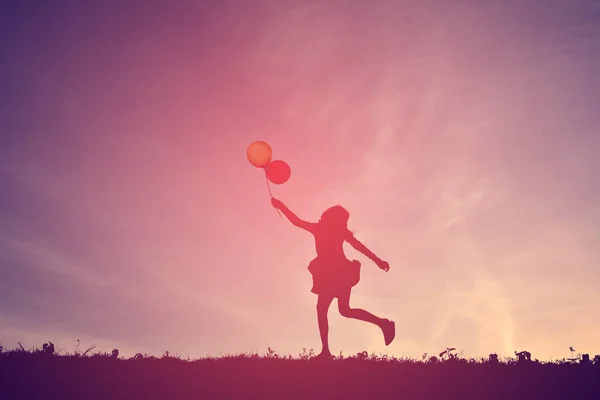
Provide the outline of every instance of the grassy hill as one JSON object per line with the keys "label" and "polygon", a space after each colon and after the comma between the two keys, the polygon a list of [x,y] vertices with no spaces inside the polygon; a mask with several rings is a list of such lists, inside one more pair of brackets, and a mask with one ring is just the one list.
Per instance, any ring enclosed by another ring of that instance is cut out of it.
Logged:
{"label": "grassy hill", "polygon": [[271,351],[265,355],[248,354],[191,360],[186,360],[166,354],[160,357],[138,355],[127,359],[109,353],[56,355],[53,348],[45,351],[18,349],[0,353],[0,399],[177,399],[181,398],[198,399],[412,399],[550,399],[600,398],[600,362],[583,364],[561,361],[552,363],[548,362],[506,360],[502,361],[452,359],[421,361],[374,356],[363,353],[350,357],[338,357],[332,360],[319,360],[312,357],[312,353],[305,352],[296,357],[281,357]]}

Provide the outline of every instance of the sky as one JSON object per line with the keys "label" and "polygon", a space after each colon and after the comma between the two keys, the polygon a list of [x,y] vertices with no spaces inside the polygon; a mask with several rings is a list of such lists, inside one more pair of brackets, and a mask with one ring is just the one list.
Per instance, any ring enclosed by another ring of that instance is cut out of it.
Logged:
{"label": "sky", "polygon": [[361,282],[352,290],[351,305],[396,321],[396,340],[387,348],[378,327],[339,316],[335,302],[329,312],[331,352],[349,355],[361,351],[416,358],[454,346],[467,357],[508,356],[525,349],[541,360],[570,357],[569,345],[581,353],[600,354],[600,181],[595,174],[600,168],[600,2],[593,0],[404,0],[106,1],[4,1],[0,7],[0,345],[34,347],[50,340],[64,351],[95,345],[99,351],[119,348],[122,355],[174,353],[192,357],[267,351],[268,346],[285,356],[320,346],[311,276],[306,267],[316,253],[311,235],[292,226],[271,207],[263,172],[246,160],[246,147],[256,139],[269,142],[275,159],[285,160],[293,170],[289,182],[272,186],[273,193],[302,218],[315,222],[326,208],[339,203],[350,211],[349,228],[376,254],[391,264],[388,273],[348,246],[347,255],[362,262]]}

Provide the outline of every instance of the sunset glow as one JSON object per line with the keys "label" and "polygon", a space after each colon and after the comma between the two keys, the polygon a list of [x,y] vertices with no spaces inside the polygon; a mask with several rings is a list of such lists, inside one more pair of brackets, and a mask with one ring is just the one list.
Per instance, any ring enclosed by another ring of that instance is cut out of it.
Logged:
{"label": "sunset glow", "polygon": [[289,164],[292,176],[284,184],[270,186],[274,194],[303,219],[315,222],[326,208],[339,203],[350,212],[349,229],[392,268],[386,273],[348,246],[347,255],[362,261],[361,281],[352,291],[351,303],[396,321],[396,340],[387,348],[377,327],[339,316],[335,302],[329,312],[331,351],[351,354],[361,351],[420,358],[451,346],[473,358],[524,350],[541,359],[569,357],[569,346],[586,353],[600,354],[600,180],[596,175],[600,168],[600,7],[592,0],[423,1],[393,0],[236,1],[156,2],[65,1],[1,7],[0,120],[0,343],[6,347],[39,345],[49,340],[70,351],[78,341],[108,351],[118,347],[123,355],[169,351],[193,357],[274,349],[283,355],[320,347],[311,277],[306,267],[315,254],[312,236],[292,226],[271,206],[264,171],[248,163],[247,145],[261,139],[272,145],[273,157]]}

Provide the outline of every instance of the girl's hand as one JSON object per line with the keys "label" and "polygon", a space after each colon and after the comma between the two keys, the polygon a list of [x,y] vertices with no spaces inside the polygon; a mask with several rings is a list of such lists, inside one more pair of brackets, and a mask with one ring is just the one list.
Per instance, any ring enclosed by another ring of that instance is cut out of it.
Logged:
{"label": "girl's hand", "polygon": [[284,204],[279,200],[275,198],[273,198],[272,197],[271,202],[274,208],[278,209],[282,209],[284,206]]}
{"label": "girl's hand", "polygon": [[389,271],[390,268],[389,263],[380,259],[379,258],[376,262],[376,263],[378,267],[386,272]]}

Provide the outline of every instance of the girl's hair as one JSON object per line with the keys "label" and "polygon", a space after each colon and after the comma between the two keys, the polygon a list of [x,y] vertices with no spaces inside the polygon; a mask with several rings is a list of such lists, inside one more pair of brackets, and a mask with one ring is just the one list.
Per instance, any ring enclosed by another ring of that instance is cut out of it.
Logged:
{"label": "girl's hair", "polygon": [[330,227],[347,229],[347,223],[350,215],[348,211],[341,206],[337,205],[332,207],[331,207],[324,211],[321,216],[320,222]]}

